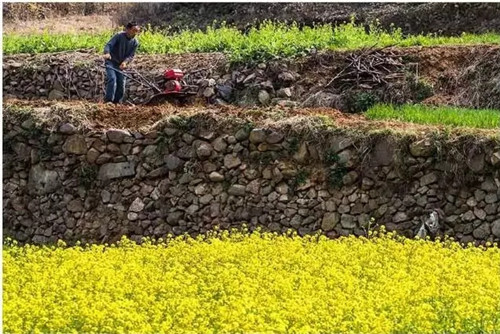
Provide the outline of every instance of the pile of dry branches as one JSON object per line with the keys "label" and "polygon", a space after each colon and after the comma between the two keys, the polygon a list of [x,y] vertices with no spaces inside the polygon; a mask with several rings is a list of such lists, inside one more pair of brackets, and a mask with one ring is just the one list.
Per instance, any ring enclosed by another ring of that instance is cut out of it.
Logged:
{"label": "pile of dry branches", "polygon": [[402,62],[401,55],[397,55],[391,51],[369,50],[361,53],[350,53],[346,59],[348,64],[327,83],[325,87],[334,87],[342,90],[351,88],[374,89],[396,82],[405,77],[404,70],[404,65]]}

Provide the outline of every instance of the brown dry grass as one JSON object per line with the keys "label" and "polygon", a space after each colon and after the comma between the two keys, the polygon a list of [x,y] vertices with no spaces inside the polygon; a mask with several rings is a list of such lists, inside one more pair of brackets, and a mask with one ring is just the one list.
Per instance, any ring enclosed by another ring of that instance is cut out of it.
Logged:
{"label": "brown dry grass", "polygon": [[256,125],[274,127],[286,126],[304,130],[317,131],[313,128],[320,126],[357,130],[362,133],[387,132],[419,136],[431,133],[442,133],[462,135],[471,135],[478,137],[499,138],[499,131],[493,129],[455,128],[439,125],[424,125],[395,121],[372,121],[359,114],[346,114],[331,108],[291,108],[279,107],[257,108],[246,108],[231,106],[208,106],[200,104],[183,107],[179,107],[169,104],[151,107],[145,106],[110,105],[99,103],[76,101],[61,102],[44,100],[32,101],[13,99],[5,99],[3,104],[4,109],[20,107],[32,109],[35,113],[39,110],[43,118],[48,117],[48,123],[61,121],[60,117],[70,116],[83,127],[94,130],[112,128],[120,128],[134,130],[143,130],[150,129],[172,116],[178,116],[209,115],[217,120],[215,126],[221,126],[225,123],[234,120],[241,122],[251,122]]}
{"label": "brown dry grass", "polygon": [[95,14],[90,16],[77,15],[62,17],[49,18],[41,20],[19,20],[12,22],[4,22],[3,27],[4,33],[12,33],[24,35],[35,34],[39,34],[45,32],[61,34],[66,33],[77,33],[81,32],[92,33],[97,33],[116,28],[118,26],[113,21],[112,16],[108,14],[100,15]]}

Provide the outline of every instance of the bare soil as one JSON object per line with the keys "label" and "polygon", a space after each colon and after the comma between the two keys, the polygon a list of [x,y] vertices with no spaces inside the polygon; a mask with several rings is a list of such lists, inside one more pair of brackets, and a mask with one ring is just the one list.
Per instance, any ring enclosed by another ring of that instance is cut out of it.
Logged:
{"label": "bare soil", "polygon": [[46,32],[53,34],[78,33],[97,33],[111,30],[119,26],[113,20],[112,15],[106,14],[102,15],[94,14],[89,16],[79,15],[75,15],[33,20],[19,20],[8,22],[4,22],[3,27],[4,33],[13,33],[22,35],[37,34]]}
{"label": "bare soil", "polygon": [[[380,50],[380,54],[392,57],[399,57],[405,65],[405,69],[415,76],[415,80],[422,80],[433,87],[432,97],[425,99],[424,103],[440,105],[450,105],[474,108],[500,108],[500,47],[496,45],[462,45],[460,46],[408,47],[404,48],[391,47]],[[348,65],[347,56],[352,53],[363,53],[363,50],[353,52],[347,51],[323,52],[316,55],[290,61],[290,66],[296,69],[301,75],[300,83],[308,90],[321,87],[325,85]],[[398,103],[396,96],[387,98],[390,99],[394,98],[394,103]],[[396,92],[388,90],[389,95]]]}
{"label": "bare soil", "polygon": [[201,105],[195,105],[181,108],[168,104],[153,107],[139,106],[113,105],[76,101],[61,102],[40,100],[34,101],[7,99],[3,103],[4,109],[24,107],[32,109],[36,114],[39,110],[40,117],[49,124],[63,121],[63,118],[76,120],[85,128],[95,130],[114,128],[134,130],[142,130],[149,129],[171,116],[188,116],[206,114],[220,120],[220,125],[229,118],[252,122],[257,125],[274,126],[278,124],[296,124],[303,127],[309,122],[320,119],[323,124],[340,128],[351,128],[362,132],[375,131],[386,131],[409,134],[423,134],[431,132],[441,132],[461,134],[472,134],[476,136],[493,137],[499,137],[498,130],[465,128],[455,128],[444,126],[415,124],[397,121],[372,121],[359,114],[346,114],[331,108],[291,108],[287,107],[247,108],[231,106],[209,107]]}

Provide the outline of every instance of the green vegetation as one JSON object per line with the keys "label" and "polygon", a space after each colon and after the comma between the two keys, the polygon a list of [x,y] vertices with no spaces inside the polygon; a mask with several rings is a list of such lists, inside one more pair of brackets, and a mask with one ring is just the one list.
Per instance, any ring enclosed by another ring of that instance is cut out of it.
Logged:
{"label": "green vegetation", "polygon": [[80,184],[84,186],[85,189],[90,189],[97,178],[98,172],[97,166],[93,166],[85,164],[81,166],[78,170],[78,179]]}
{"label": "green vegetation", "polygon": [[378,102],[378,97],[369,92],[357,92],[352,94],[348,97],[349,111],[352,112],[363,112],[367,110]]}
{"label": "green vegetation", "polygon": [[[224,52],[228,53],[233,62],[254,61],[261,61],[273,58],[299,56],[307,53],[314,49],[319,50],[356,49],[367,47],[430,45],[444,45],[494,43],[500,43],[500,34],[464,34],[458,37],[440,37],[433,35],[403,36],[401,29],[393,29],[389,32],[384,31],[375,25],[370,28],[370,33],[366,32],[363,26],[358,26],[352,23],[334,27],[328,24],[301,28],[296,24],[288,25],[280,23],[265,22],[258,27],[254,27],[246,34],[232,27],[225,26],[216,29],[210,27],[205,31],[186,31],[179,33],[173,33],[148,28],[140,36],[140,45],[138,53],[155,54],[169,53]],[[27,53],[42,53],[94,48],[100,51],[112,35],[112,31],[106,33],[92,34],[51,34],[47,32],[37,35],[28,35],[4,34],[3,39],[4,54]]]}
{"label": "green vegetation", "polygon": [[382,104],[377,104],[365,113],[366,117],[373,120],[384,120],[388,119],[423,124],[439,124],[453,126],[460,126],[478,128],[500,128],[500,110],[478,109],[470,109],[454,107],[448,107],[442,106],[436,107],[421,105],[407,105],[397,106]]}
{"label": "green vegetation", "polygon": [[195,122],[193,118],[182,115],[175,115],[170,118],[170,124],[174,125],[177,128],[184,131],[188,131],[192,129],[195,125]]}

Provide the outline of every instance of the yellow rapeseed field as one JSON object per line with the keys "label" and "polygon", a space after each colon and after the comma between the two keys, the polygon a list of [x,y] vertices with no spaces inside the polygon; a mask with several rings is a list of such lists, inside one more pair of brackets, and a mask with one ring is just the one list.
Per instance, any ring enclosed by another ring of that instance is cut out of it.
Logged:
{"label": "yellow rapeseed field", "polygon": [[411,240],[388,233],[365,238],[349,237],[331,240],[323,236],[299,237],[295,234],[281,235],[256,232],[215,232],[210,235],[194,239],[186,236],[138,245],[125,239],[116,245],[101,245],[68,247],[61,242],[57,247],[21,246],[10,240],[3,248],[3,332],[13,333],[268,333],[500,333],[500,249],[496,247],[463,247],[451,240],[437,241]]}

